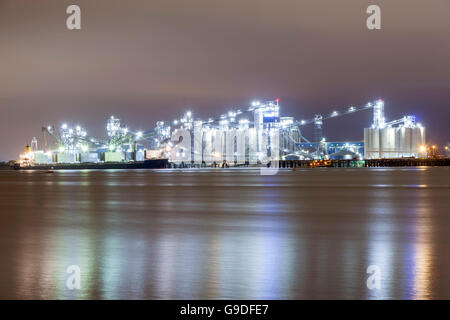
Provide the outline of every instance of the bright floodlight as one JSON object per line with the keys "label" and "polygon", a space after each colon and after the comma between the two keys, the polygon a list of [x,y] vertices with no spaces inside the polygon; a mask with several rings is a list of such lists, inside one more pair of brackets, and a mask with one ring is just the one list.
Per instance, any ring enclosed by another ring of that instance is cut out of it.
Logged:
{"label": "bright floodlight", "polygon": [[188,111],[186,114],[188,118],[190,118],[192,114],[191,111]]}
{"label": "bright floodlight", "polygon": [[67,129],[67,125],[65,122],[62,126],[62,129]]}
{"label": "bright floodlight", "polygon": [[140,130],[139,132],[137,132],[136,136],[138,137],[136,138],[141,138],[143,134]]}

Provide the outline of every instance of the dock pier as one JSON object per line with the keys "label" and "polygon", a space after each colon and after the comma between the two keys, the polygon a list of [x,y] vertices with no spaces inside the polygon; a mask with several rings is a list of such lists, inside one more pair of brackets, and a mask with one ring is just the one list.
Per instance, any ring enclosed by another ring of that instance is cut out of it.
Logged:
{"label": "dock pier", "polygon": [[277,167],[282,168],[324,167],[347,168],[376,167],[405,167],[428,166],[450,166],[450,158],[421,159],[413,158],[400,158],[396,159],[381,159],[359,160],[280,160]]}

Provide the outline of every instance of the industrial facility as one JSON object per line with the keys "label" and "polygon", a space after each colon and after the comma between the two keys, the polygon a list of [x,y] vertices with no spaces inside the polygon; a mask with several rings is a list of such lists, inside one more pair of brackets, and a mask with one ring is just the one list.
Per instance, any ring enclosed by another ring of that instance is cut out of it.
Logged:
{"label": "industrial facility", "polygon": [[[140,161],[147,159],[167,159],[175,166],[210,166],[267,165],[280,160],[343,159],[366,159],[420,157],[425,141],[425,128],[417,122],[414,116],[405,116],[398,120],[387,122],[384,113],[384,101],[380,100],[358,107],[350,106],[341,111],[334,111],[327,115],[316,114],[311,120],[296,120],[292,117],[280,115],[279,99],[264,102],[254,101],[249,107],[237,108],[217,117],[206,120],[194,119],[192,112],[188,111],[181,118],[171,121],[157,121],[155,127],[146,131],[134,131],[123,125],[119,119],[112,116],[107,120],[106,127],[107,138],[102,140],[88,135],[86,130],[80,126],[71,127],[65,123],[57,128],[53,126],[43,127],[43,142],[40,149],[37,139],[33,138],[31,145],[21,157],[22,164],[125,162]],[[373,110],[373,124],[364,130],[364,141],[348,142],[327,142],[323,135],[323,126],[326,119],[347,115],[364,110]],[[314,125],[314,138],[309,140],[302,133],[302,129],[309,125]]]}
{"label": "industrial facility", "polygon": [[415,116],[404,116],[402,119],[386,122],[384,114],[384,103],[379,102],[374,105],[373,112],[373,122],[372,127],[364,129],[364,159],[388,158],[419,157],[421,152],[423,153],[423,149],[425,144],[425,128],[419,123],[416,124],[416,120]]}

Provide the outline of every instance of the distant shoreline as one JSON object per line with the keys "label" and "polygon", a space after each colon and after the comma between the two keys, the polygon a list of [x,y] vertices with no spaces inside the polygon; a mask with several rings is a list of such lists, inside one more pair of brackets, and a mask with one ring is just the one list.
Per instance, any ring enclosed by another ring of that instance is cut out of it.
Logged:
{"label": "distant shoreline", "polygon": [[11,170],[14,168],[8,163],[4,162],[0,162],[0,170]]}

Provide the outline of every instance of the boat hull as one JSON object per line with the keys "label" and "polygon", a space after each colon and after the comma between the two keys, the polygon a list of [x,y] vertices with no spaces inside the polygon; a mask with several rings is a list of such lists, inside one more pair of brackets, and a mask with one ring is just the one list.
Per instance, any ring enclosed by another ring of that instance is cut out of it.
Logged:
{"label": "boat hull", "polygon": [[168,159],[152,159],[148,160],[133,162],[116,162],[94,163],[87,163],[65,164],[62,163],[58,164],[47,164],[28,166],[24,167],[18,166],[13,167],[17,170],[72,170],[95,169],[158,169],[167,168],[169,165]]}

